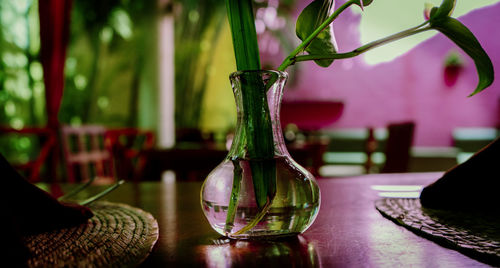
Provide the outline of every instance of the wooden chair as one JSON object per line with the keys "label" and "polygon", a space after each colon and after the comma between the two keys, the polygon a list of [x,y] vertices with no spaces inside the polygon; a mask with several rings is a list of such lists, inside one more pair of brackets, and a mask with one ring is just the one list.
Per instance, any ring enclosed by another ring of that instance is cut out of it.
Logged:
{"label": "wooden chair", "polygon": [[106,144],[105,133],[106,135],[106,128],[102,126],[88,125],[75,127],[69,126],[64,126],[61,128],[62,140],[68,182],[72,182],[87,181],[94,178],[97,183],[107,183],[115,181],[115,176],[112,153],[109,144]]}
{"label": "wooden chair", "polygon": [[141,179],[146,160],[146,159],[142,153],[145,150],[153,149],[155,140],[153,132],[134,128],[122,128],[120,129],[108,129],[106,132],[106,142],[110,147],[113,154],[116,168],[116,174],[118,178],[126,180],[137,180]]}
{"label": "wooden chair", "polygon": [[290,154],[294,160],[312,173],[315,177],[319,178],[320,176],[319,169],[324,165],[323,156],[327,150],[329,144],[329,140],[327,139],[316,137],[312,138],[303,143],[296,143],[288,144],[287,148]]}
{"label": "wooden chair", "polygon": [[385,149],[386,161],[381,171],[383,173],[389,173],[408,172],[409,168],[410,154],[410,150],[413,142],[413,138],[415,126],[415,122],[403,122],[399,123],[395,123],[388,125],[388,130],[389,134]]}

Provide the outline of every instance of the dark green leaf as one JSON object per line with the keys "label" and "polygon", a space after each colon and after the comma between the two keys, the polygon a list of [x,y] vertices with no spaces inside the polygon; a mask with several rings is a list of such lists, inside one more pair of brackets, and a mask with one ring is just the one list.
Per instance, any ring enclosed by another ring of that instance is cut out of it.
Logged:
{"label": "dark green leaf", "polygon": [[233,183],[230,200],[228,207],[225,226],[225,233],[227,234],[231,233],[233,226],[239,199],[239,195],[241,187],[242,173],[242,169],[238,162],[238,161],[233,160],[233,164],[234,168],[233,172],[234,176]]}
{"label": "dark green leaf", "polygon": [[[299,39],[303,41],[310,35],[326,20],[331,13],[333,6],[333,1],[329,0],[315,0],[302,11],[297,20],[296,25],[296,33]],[[305,49],[310,54],[331,54],[336,52],[335,40],[330,26],[327,26],[322,32],[317,35]],[[333,61],[333,59],[328,59],[326,60],[314,60],[318,65],[324,67],[328,67]]]}
{"label": "dark green leaf", "polygon": [[[241,99],[243,107],[243,113],[249,123],[244,126],[247,142],[247,146],[248,154],[251,159],[272,159],[274,154],[273,134],[270,114],[266,96],[266,88],[258,72],[246,72],[241,75]],[[252,6],[252,0],[226,0],[227,13],[231,29],[236,60],[237,70],[260,70],[260,60]],[[272,201],[276,193],[276,180],[275,163],[268,164],[257,161],[250,165],[256,203],[261,210],[259,214],[265,215],[266,209]],[[234,215],[237,204],[240,189],[238,185],[234,185],[231,195],[232,197],[230,201],[228,215],[226,219],[226,228],[231,230],[234,219]],[[251,221],[256,225],[261,218],[256,218]],[[254,226],[250,224],[240,230],[245,230]]]}
{"label": "dark green leaf", "polygon": [[449,17],[445,17],[443,18],[431,20],[431,27],[439,31],[445,35],[455,43],[474,60],[479,78],[478,84],[475,90],[471,95],[471,96],[481,91],[492,84],[494,77],[494,71],[492,63],[489,57],[471,31],[456,19]]}
{"label": "dark green leaf", "polygon": [[431,20],[433,19],[437,19],[447,17],[451,14],[455,6],[456,0],[443,0],[443,1],[436,11],[431,13]]}
{"label": "dark green leaf", "polygon": [[260,61],[254,17],[252,7],[252,0],[226,0],[227,13],[231,29],[232,36],[237,68],[239,70],[258,70],[261,68]]}
{"label": "dark green leaf", "polygon": [[251,161],[250,165],[255,197],[258,208],[264,208],[268,202],[273,199],[276,192],[276,173],[275,162],[262,161],[266,159],[273,159],[274,153],[274,144],[271,120],[266,94],[267,90],[263,82],[262,78],[258,72],[246,72],[240,75],[241,90],[241,98],[244,113],[247,123],[244,127],[247,141],[248,158],[253,159],[258,159],[258,161]]}
{"label": "dark green leaf", "polygon": [[[368,6],[374,1],[372,0],[363,0],[362,2],[364,7]],[[353,3],[359,6],[361,6],[360,4],[360,0],[358,0]]]}
{"label": "dark green leaf", "polygon": [[438,7],[433,7],[430,12],[430,18],[433,18],[435,15],[438,9]]}

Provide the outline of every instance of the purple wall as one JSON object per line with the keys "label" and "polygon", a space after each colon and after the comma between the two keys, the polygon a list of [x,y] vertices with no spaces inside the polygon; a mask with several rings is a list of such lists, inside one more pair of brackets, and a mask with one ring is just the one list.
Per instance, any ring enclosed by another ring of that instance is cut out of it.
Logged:
{"label": "purple wall", "polygon": [[[473,62],[462,51],[446,38],[440,34],[424,42],[407,53],[391,62],[368,67],[360,57],[336,62],[328,68],[317,67],[313,62],[301,63],[300,71],[294,74],[298,80],[296,84],[288,86],[284,99],[332,100],[337,99],[344,101],[345,105],[343,116],[331,126],[337,128],[373,126],[382,127],[391,122],[407,120],[416,121],[416,134],[414,144],[421,146],[447,146],[452,144],[451,133],[455,127],[494,127],[500,125],[500,82],[495,81],[492,86],[483,92],[471,98],[466,97],[476,88],[477,76]],[[500,3],[495,5],[476,10],[459,18],[476,36],[490,56],[495,67],[500,68]],[[345,12],[335,22],[335,34],[341,51],[349,51],[359,46],[359,33],[357,27],[361,16]],[[465,66],[455,85],[451,88],[445,85],[443,75],[444,68],[443,63],[450,50],[457,50],[465,61]]]}

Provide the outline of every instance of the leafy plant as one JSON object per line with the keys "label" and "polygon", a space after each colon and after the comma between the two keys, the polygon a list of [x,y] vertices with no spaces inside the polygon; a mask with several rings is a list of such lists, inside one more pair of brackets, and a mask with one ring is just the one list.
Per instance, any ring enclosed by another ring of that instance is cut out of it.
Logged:
{"label": "leafy plant", "polygon": [[[218,0],[181,0],[178,4],[182,4],[182,8],[174,8],[175,24],[175,64],[176,68],[175,77],[175,123],[177,128],[184,129],[195,128],[199,127],[202,109],[194,108],[201,106],[206,89],[209,76],[209,67],[211,62],[213,62],[214,55],[212,47],[219,36],[224,20],[224,3]],[[186,107],[194,107],[189,109]]]}
{"label": "leafy plant", "polygon": [[[439,7],[432,7],[429,11],[429,19],[419,25],[381,39],[366,44],[349,52],[337,53],[334,36],[330,25],[342,12],[352,5],[356,5],[363,8],[372,4],[372,0],[349,0],[334,10],[334,0],[314,0],[301,12],[296,24],[296,33],[301,42],[284,60],[277,70],[283,71],[297,62],[314,60],[320,67],[329,67],[333,61],[357,56],[376,47],[416,34],[431,30],[437,30],[446,36],[455,43],[474,60],[479,79],[476,89],[472,92],[471,96],[480,92],[493,83],[494,75],[493,66],[488,56],[470,30],[458,21],[450,16],[455,6],[455,0],[444,0]],[[269,112],[265,96],[266,88],[257,78],[249,75],[246,87],[242,92],[243,107],[244,115],[250,123],[245,128],[245,133],[248,144],[248,156],[260,159],[271,159],[273,155],[273,139]],[[251,0],[226,0],[227,12],[231,28],[235,55],[238,70],[257,70],[261,68]],[[254,220],[237,232],[231,233],[240,189],[239,184],[241,180],[237,179],[238,167],[234,167],[235,176],[226,221],[226,234],[238,234],[248,231],[259,222],[268,209],[276,193],[276,181],[275,166],[266,162],[251,166],[252,178],[257,206],[261,210]]]}

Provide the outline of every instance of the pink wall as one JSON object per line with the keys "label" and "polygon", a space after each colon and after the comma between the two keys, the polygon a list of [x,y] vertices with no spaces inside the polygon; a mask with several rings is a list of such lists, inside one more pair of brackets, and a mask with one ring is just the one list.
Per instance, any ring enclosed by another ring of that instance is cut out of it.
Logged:
{"label": "pink wall", "polygon": [[[492,127],[500,125],[500,82],[495,81],[492,86],[483,92],[471,98],[466,97],[476,88],[477,76],[473,62],[458,48],[450,41],[442,35],[437,35],[421,44],[407,53],[391,62],[372,66],[365,65],[360,57],[336,62],[328,68],[321,68],[311,62],[301,63],[300,71],[294,74],[298,80],[296,84],[288,86],[284,97],[289,100],[297,99],[324,100],[338,99],[345,102],[344,112],[340,120],[333,124],[334,128],[371,126],[382,127],[390,122],[412,120],[416,122],[415,146],[447,146],[452,144],[451,133],[454,127]],[[458,19],[474,33],[492,59],[494,67],[500,68],[500,26],[500,3],[474,11]],[[357,27],[361,16],[345,12],[335,22],[335,34],[341,51],[348,51],[359,46],[359,33]],[[453,49],[460,52],[465,60],[465,68],[454,87],[446,87],[443,78],[443,63],[448,52]]]}

